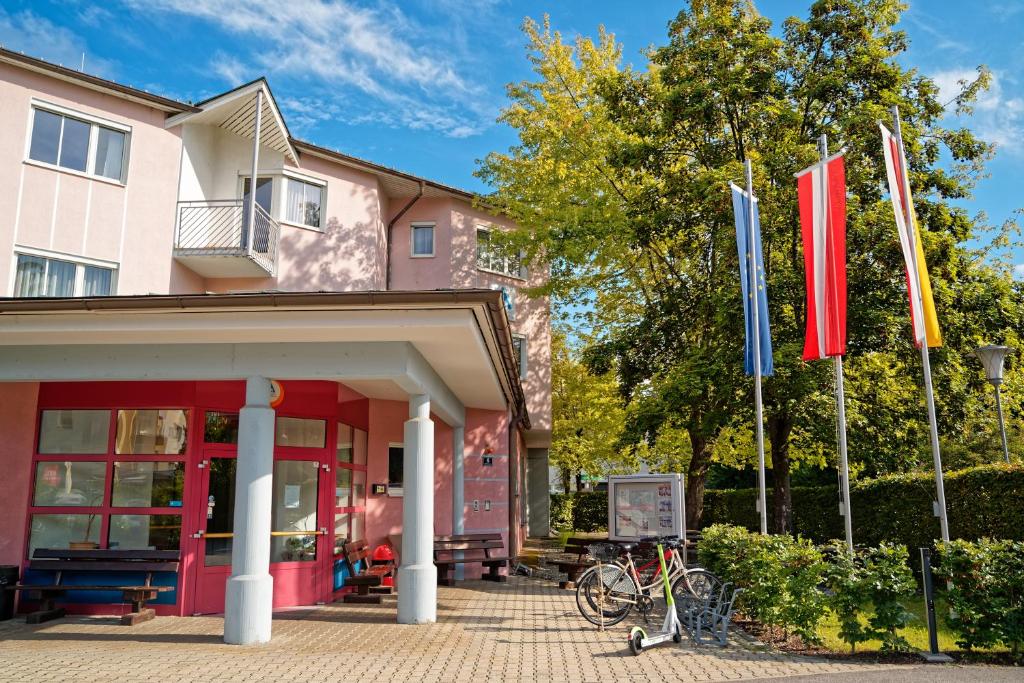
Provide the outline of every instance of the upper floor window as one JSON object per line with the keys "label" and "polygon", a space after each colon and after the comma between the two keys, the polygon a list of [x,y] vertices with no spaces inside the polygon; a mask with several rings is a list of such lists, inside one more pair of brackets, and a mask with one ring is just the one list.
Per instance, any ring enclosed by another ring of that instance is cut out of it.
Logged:
{"label": "upper floor window", "polygon": [[411,256],[416,257],[431,257],[435,255],[434,246],[434,241],[435,227],[433,223],[420,223],[411,225]]}
{"label": "upper floor window", "polygon": [[506,310],[508,318],[511,322],[516,319],[516,294],[514,288],[495,284],[490,288],[500,291],[502,296],[502,302]]}
{"label": "upper floor window", "polygon": [[485,228],[477,228],[477,268],[495,272],[517,278],[526,279],[526,269],[522,262],[522,253],[516,253],[492,239],[492,230]]}
{"label": "upper floor window", "polygon": [[92,120],[37,106],[34,110],[28,156],[32,160],[87,174],[123,182],[129,141],[128,129],[121,129]]}
{"label": "upper floor window", "polygon": [[13,297],[68,297],[107,296],[113,294],[116,270],[112,268],[31,254],[17,254],[17,262]]}
{"label": "upper floor window", "polygon": [[520,379],[525,379],[527,372],[527,342],[526,337],[519,335],[513,335],[512,339],[514,351],[518,360],[519,368],[519,373]]}
{"label": "upper floor window", "polygon": [[289,177],[286,179],[287,185],[287,200],[285,218],[288,222],[317,229],[322,229],[322,208],[324,187],[320,185]]}

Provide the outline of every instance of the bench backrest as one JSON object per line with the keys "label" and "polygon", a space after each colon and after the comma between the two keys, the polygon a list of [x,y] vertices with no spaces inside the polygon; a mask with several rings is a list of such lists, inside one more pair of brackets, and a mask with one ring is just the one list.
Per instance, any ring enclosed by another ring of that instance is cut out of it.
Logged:
{"label": "bench backrest", "polygon": [[[504,546],[500,534],[478,534],[474,535],[461,535],[442,537],[435,537],[434,546],[435,559],[442,559],[441,555],[451,555],[456,552],[461,552],[466,559],[487,559],[496,555]],[[467,536],[476,536],[476,538],[467,538]]]}
{"label": "bench backrest", "polygon": [[368,558],[370,557],[371,553],[368,543],[364,540],[359,540],[345,544],[344,548],[345,552],[345,556],[351,570],[356,573],[356,563],[363,561],[363,567],[369,564]]}
{"label": "bench backrest", "polygon": [[28,566],[34,570],[63,572],[68,571],[138,571],[147,573],[147,583],[152,572],[175,572],[179,569],[180,552],[172,550],[130,550],[108,549],[83,550],[38,548],[34,552]]}

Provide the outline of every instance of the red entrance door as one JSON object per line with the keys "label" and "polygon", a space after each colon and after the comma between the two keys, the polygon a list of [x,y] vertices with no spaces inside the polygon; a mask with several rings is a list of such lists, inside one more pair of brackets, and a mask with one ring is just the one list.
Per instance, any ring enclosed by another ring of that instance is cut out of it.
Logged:
{"label": "red entrance door", "polygon": [[[327,519],[323,486],[327,484],[325,450],[300,449],[275,449],[272,492],[270,572],[274,579],[274,607],[314,604],[323,599],[331,575],[327,531],[321,520]],[[206,448],[200,467],[198,506],[198,528],[194,532],[196,557],[194,563],[193,613],[223,613],[226,581],[230,575],[233,538],[236,456],[234,449],[218,446]]]}

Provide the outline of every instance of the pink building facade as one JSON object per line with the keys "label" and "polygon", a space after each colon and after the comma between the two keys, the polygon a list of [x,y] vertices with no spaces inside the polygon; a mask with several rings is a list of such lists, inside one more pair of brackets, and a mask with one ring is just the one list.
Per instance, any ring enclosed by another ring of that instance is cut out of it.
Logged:
{"label": "pink building facade", "polygon": [[[264,79],[195,105],[167,99],[0,49],[0,180],[9,191],[0,194],[0,445],[0,494],[8,513],[0,523],[0,563],[26,566],[35,549],[85,543],[100,548],[181,550],[181,570],[161,579],[176,588],[157,602],[167,614],[227,612],[226,632],[258,612],[269,638],[269,608],[331,600],[338,586],[340,548],[348,541],[392,542],[400,552],[399,620],[432,621],[429,541],[434,534],[499,532],[513,556],[527,533],[547,535],[547,448],[551,439],[549,302],[525,295],[545,274],[529,271],[493,237],[512,223],[477,207],[472,194],[293,138]],[[69,608],[88,612],[109,609],[110,597],[82,595]],[[226,633],[230,642],[260,642],[264,633]]]}

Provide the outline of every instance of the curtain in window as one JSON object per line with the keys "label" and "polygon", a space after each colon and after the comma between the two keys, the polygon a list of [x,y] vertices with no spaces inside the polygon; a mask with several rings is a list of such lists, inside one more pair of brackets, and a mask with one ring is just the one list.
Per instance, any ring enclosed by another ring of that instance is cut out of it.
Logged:
{"label": "curtain in window", "polygon": [[99,127],[94,174],[121,181],[125,141],[125,132]]}
{"label": "curtain in window", "polygon": [[415,226],[413,229],[413,237],[414,239],[413,250],[414,255],[428,255],[433,254],[433,227],[425,226]]}
{"label": "curtain in window", "polygon": [[46,286],[45,296],[60,297],[69,297],[74,296],[74,289],[76,270],[75,264],[63,261],[53,260],[49,260],[47,271]]}
{"label": "curtain in window", "polygon": [[23,255],[18,255],[14,293],[15,297],[37,297],[45,295],[45,281],[46,259],[39,257]]}
{"label": "curtain in window", "polygon": [[109,269],[90,266],[85,266],[82,296],[106,296],[111,294],[111,277],[112,271]]}
{"label": "curtain in window", "polygon": [[293,179],[288,179],[287,184],[286,220],[290,222],[304,224],[304,184]]}

